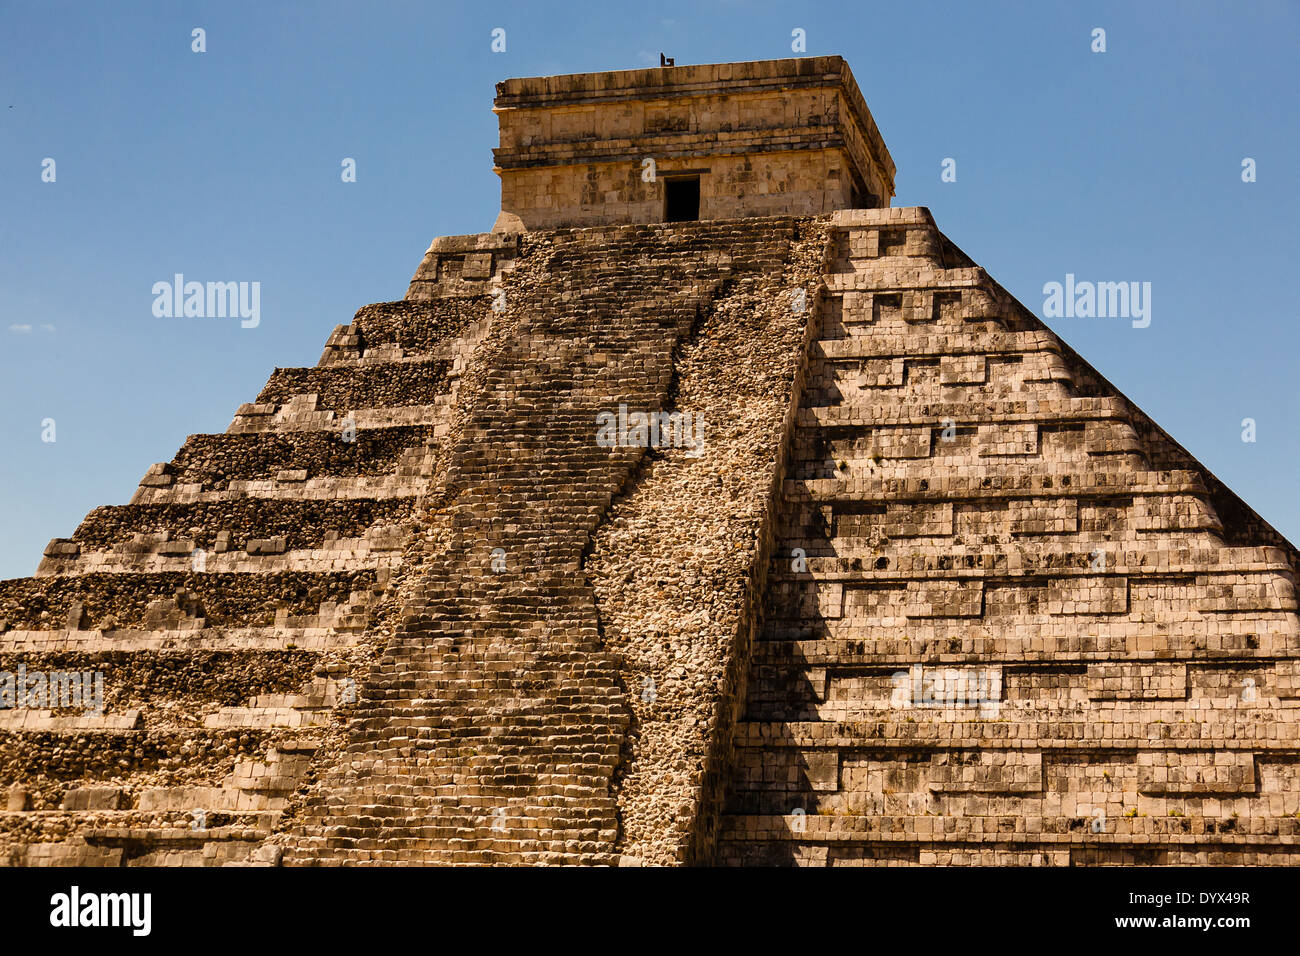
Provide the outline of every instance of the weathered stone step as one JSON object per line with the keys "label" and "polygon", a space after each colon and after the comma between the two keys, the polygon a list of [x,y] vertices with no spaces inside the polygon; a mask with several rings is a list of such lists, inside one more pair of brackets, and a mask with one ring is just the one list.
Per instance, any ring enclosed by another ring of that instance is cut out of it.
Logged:
{"label": "weathered stone step", "polygon": [[[60,713],[106,711],[111,714],[125,711],[142,715],[142,720],[121,729],[150,728],[185,722],[186,714],[192,719],[218,705],[232,706],[263,695],[295,695],[317,675],[344,665],[321,662],[319,654],[285,649],[270,651],[118,651],[101,648],[96,652],[29,654],[0,653],[0,701],[7,701],[7,706],[45,707],[60,708]],[[0,710],[0,715],[24,712]]]}
{"label": "weathered stone step", "polygon": [[263,857],[255,844],[244,838],[215,837],[198,844],[176,839],[151,842],[158,848],[142,851],[136,846],[136,855],[127,857],[123,846],[99,846],[77,841],[29,844],[15,850],[12,865],[39,866],[126,867],[199,866],[270,866],[279,858]]}
{"label": "weathered stone step", "polygon": [[1015,398],[988,400],[975,409],[965,402],[935,401],[923,404],[911,403],[901,407],[897,404],[866,404],[800,409],[798,427],[813,429],[843,428],[892,429],[911,427],[942,430],[944,420],[950,420],[960,427],[1068,422],[1115,421],[1127,424],[1130,413],[1127,403],[1119,398],[1072,397],[1063,399],[1036,400]]}
{"label": "weathered stone step", "polygon": [[374,428],[357,427],[353,441],[344,441],[342,433],[308,431],[191,435],[158,480],[165,483],[147,490],[155,492],[166,489],[220,490],[236,486],[236,482],[308,483],[315,479],[388,478],[405,460],[414,463],[436,438],[434,425],[398,425],[390,427]]}
{"label": "weathered stone step", "polygon": [[914,333],[929,336],[970,334],[976,341],[999,334],[1008,336],[1031,331],[1039,324],[977,270],[959,269],[941,272],[926,267],[894,269],[883,281],[847,271],[827,277],[827,315],[821,330],[821,343],[844,342],[879,334],[888,337]]}
{"label": "weathered stone step", "polygon": [[252,729],[259,730],[268,730],[284,728],[296,729],[328,726],[331,721],[330,714],[316,711],[306,711],[288,706],[252,706],[248,707],[222,707],[217,713],[208,715],[204,718],[203,727],[208,730]]}
{"label": "weathered stone step", "polygon": [[1243,666],[1263,666],[1300,656],[1300,638],[1292,630],[1289,611],[1234,616],[1231,633],[1209,636],[1200,615],[1166,622],[1158,638],[1136,634],[1130,621],[1101,617],[1083,623],[1078,617],[1067,621],[1041,614],[1025,616],[1026,635],[1015,637],[1002,636],[994,626],[937,620],[916,620],[903,627],[881,621],[828,622],[834,636],[793,640],[780,636],[781,625],[771,626],[753,646],[754,665],[777,664],[808,668],[877,666],[907,666],[911,664],[1035,664],[1064,667],[1110,661],[1179,662],[1239,661]]}
{"label": "weathered stone step", "polygon": [[993,330],[969,330],[945,332],[923,330],[891,332],[873,329],[871,334],[840,339],[824,339],[815,343],[812,350],[814,369],[818,363],[857,359],[884,359],[917,360],[927,358],[974,356],[1033,355],[1060,356],[1059,340],[1045,329],[1016,332]]}
{"label": "weathered stone step", "polygon": [[[1108,720],[1122,705],[1088,693],[1088,687],[1062,682],[1050,687],[1028,687],[1004,672],[998,697],[982,701],[967,699],[978,695],[977,680],[960,677],[946,681],[942,674],[931,684],[932,669],[913,682],[905,669],[894,675],[838,677],[831,675],[832,687],[826,700],[807,694],[808,684],[795,676],[783,681],[758,680],[750,693],[746,719],[757,722],[792,720],[811,722],[863,722],[898,719],[903,715],[934,723],[968,722],[982,718],[1026,724],[1051,721]],[[1184,719],[1210,720],[1243,710],[1256,711],[1294,732],[1300,730],[1300,700],[1276,697],[1252,685],[1250,703],[1242,701],[1243,689],[1240,683],[1234,688],[1206,688],[1219,696],[1150,697],[1145,699],[1175,702]],[[890,703],[893,695],[906,702],[919,695],[923,701],[915,706]],[[863,699],[847,696],[857,686],[866,687]],[[939,694],[937,702],[925,702],[925,693]],[[945,693],[958,697],[959,703],[948,703]]]}
{"label": "weathered stone step", "polygon": [[286,627],[255,628],[223,627],[166,630],[121,629],[105,631],[96,629],[10,630],[0,635],[0,661],[11,661],[17,658],[32,655],[183,653],[187,654],[220,653],[302,652],[312,654],[354,646],[361,636],[357,628],[337,629],[333,627]]}
{"label": "weathered stone step", "polygon": [[[49,833],[66,838],[71,832],[98,844],[127,846],[130,865],[215,865],[246,857],[219,853],[216,860],[186,857],[212,841],[253,840],[269,835],[288,803],[289,794],[302,783],[318,741],[307,738],[287,738],[268,750],[266,761],[238,759],[219,785],[205,783],[192,773],[207,764],[210,780],[230,764],[209,754],[203,761],[186,748],[186,771],[195,782],[158,786],[148,764],[129,768],[124,779],[122,761],[114,769],[113,786],[78,785],[63,791],[58,811],[50,809],[51,801],[59,801],[59,790],[48,792],[49,778],[28,776],[41,786],[42,808],[33,809],[23,780],[9,795],[9,815],[0,815],[0,829],[15,824],[34,846]],[[158,863],[159,845],[172,855],[165,863]]]}
{"label": "weathered stone step", "polygon": [[1074,815],[1087,807],[1119,818],[1126,807],[1160,816],[1195,816],[1206,810],[1222,819],[1263,791],[1277,793],[1262,818],[1291,816],[1300,811],[1300,794],[1293,793],[1294,762],[1288,757],[1250,753],[1184,750],[1078,753],[1024,749],[970,752],[932,751],[803,751],[777,748],[741,755],[746,775],[731,792],[729,809],[739,813],[786,811],[792,806],[821,814],[925,814],[951,818],[976,818],[1024,809],[1026,815]]}
{"label": "weathered stone step", "polygon": [[992,573],[978,574],[934,571],[916,575],[918,579],[874,577],[862,572],[845,572],[816,580],[774,580],[769,598],[774,623],[802,616],[833,620],[891,623],[900,628],[918,619],[953,618],[1005,626],[1008,620],[1029,613],[1075,619],[1081,627],[1106,614],[1132,623],[1135,636],[1147,625],[1200,617],[1205,626],[1217,629],[1227,623],[1214,617],[1264,611],[1294,612],[1298,602],[1289,572],[1239,574],[1234,571],[1193,575],[1057,575],[1053,572]]}
{"label": "weathered stone step", "polygon": [[399,865],[416,860],[443,866],[476,866],[497,865],[534,866],[615,865],[619,857],[614,852],[603,849],[608,843],[585,844],[578,840],[561,841],[548,836],[527,841],[491,841],[479,836],[477,829],[472,836],[417,840],[406,838],[403,830],[382,839],[370,838],[359,849],[342,840],[323,840],[286,853],[283,865]]}
{"label": "weathered stone step", "polygon": [[137,710],[131,710],[121,714],[107,713],[100,714],[92,712],[56,713],[51,710],[24,707],[17,709],[0,709],[0,732],[17,733],[45,733],[68,734],[85,732],[110,733],[142,729],[141,713]]}
{"label": "weathered stone step", "polygon": [[101,845],[173,845],[182,846],[213,842],[232,841],[260,842],[266,838],[281,816],[280,811],[245,811],[238,815],[245,822],[209,827],[180,826],[170,827],[98,826],[86,830],[85,837],[88,842]]}
{"label": "weathered stone step", "polygon": [[[863,294],[883,295],[900,298],[909,295],[918,301],[931,290],[970,292],[979,305],[963,303],[964,309],[976,310],[966,314],[998,317],[998,307],[1003,305],[991,292],[989,277],[983,268],[959,266],[947,268],[921,258],[893,263],[891,268],[882,272],[874,268],[875,261],[868,258],[839,259],[836,264],[839,268],[826,276],[826,284],[830,295]],[[863,310],[867,316],[873,315],[872,303]],[[933,314],[929,309],[919,313],[926,318]]]}
{"label": "weathered stone step", "polygon": [[101,551],[127,544],[129,551],[188,558],[198,548],[215,554],[246,549],[251,539],[283,538],[287,550],[318,549],[327,537],[352,538],[364,536],[369,529],[396,524],[408,516],[414,499],[392,498],[382,501],[359,499],[340,501],[268,499],[244,497],[221,501],[178,504],[132,504],[96,508],[82,521],[71,538],[85,551]]}
{"label": "weathered stone step", "polygon": [[1274,756],[1300,755],[1300,739],[1291,709],[1260,709],[1216,712],[1214,722],[1202,721],[1205,715],[1171,705],[1155,710],[1139,707],[1113,709],[1104,723],[1089,718],[1005,721],[994,718],[959,721],[922,721],[898,712],[891,720],[818,722],[743,722],[737,725],[736,746],[743,750],[752,748],[905,751],[933,749],[954,750],[1014,750],[1027,748],[1064,752],[1128,751],[1234,751],[1267,753]]}
{"label": "weathered stone step", "polygon": [[384,501],[405,499],[409,508],[435,489],[427,473],[432,473],[432,453],[405,457],[394,473],[383,476],[343,478],[324,477],[300,480],[306,469],[281,471],[280,480],[228,481],[224,490],[205,490],[197,483],[155,488],[141,487],[132,495],[131,504],[154,505],[214,504],[250,498],[293,502],[363,500]]}
{"label": "weathered stone step", "polygon": [[1060,401],[1072,398],[1070,374],[1058,354],[1044,352],[1000,358],[981,355],[924,359],[876,359],[813,363],[809,375],[809,388],[802,407],[813,409],[869,405],[887,397],[905,401],[914,396],[927,401],[939,399],[973,408],[990,401],[1036,400],[1041,401]]}
{"label": "weathered stone step", "polygon": [[926,477],[882,478],[865,477],[785,480],[782,491],[784,500],[823,503],[844,502],[855,506],[888,501],[920,501],[993,500],[1074,496],[1103,498],[1142,495],[1154,496],[1173,495],[1205,496],[1207,492],[1205,484],[1196,473],[1184,471],[1137,471],[1063,470],[1045,474],[1041,469],[1001,463],[996,474],[984,476],[960,476],[934,475]]}
{"label": "weathered stone step", "polygon": [[809,556],[823,552],[849,557],[875,552],[874,544],[888,539],[895,548],[903,546],[899,539],[948,538],[959,545],[973,539],[986,544],[1029,549],[1067,546],[1084,551],[1122,551],[1155,545],[1160,550],[1199,548],[1205,550],[1221,545],[1223,526],[1207,499],[1188,495],[1137,495],[1123,499],[1049,495],[1039,498],[958,500],[954,501],[898,501],[887,499],[791,510],[781,527],[785,545],[802,547]]}
{"label": "weathered stone step", "polygon": [[60,842],[45,842],[14,846],[4,854],[0,854],[0,866],[55,867],[119,867],[123,865],[123,850],[119,847],[107,847],[90,845],[81,840]]}
{"label": "weathered stone step", "polygon": [[238,573],[97,573],[78,576],[0,580],[0,618],[10,627],[23,630],[65,629],[74,618],[74,629],[114,630],[118,628],[177,629],[188,627],[198,630],[211,626],[262,627],[282,622],[290,626],[320,626],[315,619],[309,624],[293,623],[292,616],[317,617],[322,605],[347,606],[354,592],[379,590],[387,580],[386,571],[370,569],[335,573],[283,572],[264,574]]}
{"label": "weathered stone step", "polygon": [[[71,827],[94,822],[103,811],[131,811],[131,826],[151,825],[150,815],[228,807],[224,800],[207,793],[207,789],[235,792],[256,787],[240,787],[231,772],[232,765],[263,763],[293,743],[282,739],[292,731],[242,728],[219,731],[200,729],[190,719],[170,727],[129,730],[74,728],[0,731],[5,746],[20,748],[0,773],[0,789],[7,791],[8,822],[27,831],[68,835]],[[238,805],[253,810],[279,810],[281,804],[253,806],[247,802]],[[163,792],[174,792],[182,805],[169,806]],[[213,798],[215,804],[189,803],[197,795]],[[141,793],[153,794],[141,805]],[[297,761],[306,755],[290,753]]]}
{"label": "weathered stone step", "polygon": [[826,582],[845,581],[911,581],[933,579],[1039,575],[1098,579],[1133,576],[1207,576],[1202,586],[1228,585],[1211,579],[1223,576],[1260,577],[1266,584],[1273,575],[1291,576],[1291,567],[1283,550],[1269,546],[1200,548],[1152,547],[1161,543],[1154,539],[1145,549],[1142,542],[1105,542],[1104,559],[1096,550],[1064,550],[1027,540],[1007,549],[950,544],[940,553],[903,544],[873,549],[861,556],[806,557],[797,570],[787,555],[774,555],[770,572],[777,580]]}
{"label": "weathered stone step", "polygon": [[[1152,632],[1144,620],[1126,616],[1078,615],[1053,617],[1037,613],[1024,623],[1025,632],[1001,638],[996,635],[1004,621],[975,621],[967,619],[911,619],[903,623],[893,619],[849,619],[809,625],[804,614],[777,607],[765,627],[763,636],[777,643],[797,640],[808,645],[824,642],[833,647],[842,647],[847,661],[907,664],[913,662],[972,663],[1008,659],[1032,662],[1052,659],[1058,655],[1095,660],[1141,660],[1179,659],[1183,655],[1202,655],[1208,660],[1251,662],[1254,655],[1289,656],[1300,650],[1300,637],[1288,625],[1289,611],[1272,612],[1272,619],[1261,621],[1260,616],[1271,612],[1241,612],[1219,633],[1207,634],[1206,615],[1186,609],[1181,613],[1172,601],[1161,609],[1161,624],[1167,631]],[[964,625],[961,633],[930,629],[939,624]]]}
{"label": "weathered stone step", "polygon": [[370,304],[359,309],[350,324],[338,327],[328,341],[320,362],[322,366],[364,361],[414,357],[434,357],[445,360],[452,357],[443,353],[457,337],[475,337],[490,312],[492,300],[490,295],[479,293],[418,301],[406,300]]}
{"label": "weathered stone step", "polygon": [[255,404],[283,406],[296,398],[315,395],[311,410],[344,412],[355,409],[377,409],[433,404],[439,395],[447,391],[451,366],[448,361],[439,359],[416,363],[401,363],[338,368],[324,367],[277,368],[255,400]]}
{"label": "weathered stone step", "polygon": [[975,475],[995,473],[1002,462],[1040,463],[1043,472],[1055,468],[1068,472],[1093,466],[1098,461],[1131,471],[1148,469],[1147,451],[1136,431],[1124,421],[1029,422],[961,425],[950,420],[929,425],[875,428],[852,434],[829,432],[818,441],[796,441],[792,479],[810,479],[863,477],[880,480],[915,478],[947,471]]}
{"label": "weathered stone step", "polygon": [[[409,536],[402,528],[389,527],[375,528],[375,533],[361,538],[343,538],[322,542],[316,549],[290,550],[283,536],[248,539],[243,549],[212,552],[193,547],[180,554],[137,552],[127,546],[105,551],[90,551],[58,560],[46,559],[39,568],[36,577],[97,574],[176,573],[247,574],[308,573],[337,573],[398,568],[402,562],[402,551]],[[163,544],[162,549],[184,550],[190,542],[182,540]]]}
{"label": "weathered stone step", "polygon": [[434,403],[414,404],[397,407],[379,407],[359,406],[341,411],[316,409],[313,394],[283,405],[267,404],[247,404],[240,407],[226,434],[249,434],[322,432],[347,444],[345,437],[359,429],[376,429],[403,426],[425,426],[436,436],[441,436],[451,405],[451,396],[445,395]]}
{"label": "weathered stone step", "polygon": [[519,252],[519,235],[499,233],[434,238],[408,288],[407,301],[428,302],[436,306],[439,300],[481,294],[484,285],[510,269]]}
{"label": "weathered stone step", "polygon": [[969,843],[968,852],[985,842],[1088,846],[1113,844],[1136,847],[1172,844],[1194,847],[1203,843],[1228,846],[1267,843],[1291,848],[1300,846],[1300,827],[1294,817],[1252,818],[1253,830],[1226,826],[1234,821],[1199,818],[1107,817],[1107,831],[1092,833],[1092,815],[1028,817],[1014,814],[964,817],[895,814],[890,816],[803,813],[755,815],[729,814],[723,815],[721,840],[752,839],[812,843],[930,843],[932,851],[949,850],[948,843]]}

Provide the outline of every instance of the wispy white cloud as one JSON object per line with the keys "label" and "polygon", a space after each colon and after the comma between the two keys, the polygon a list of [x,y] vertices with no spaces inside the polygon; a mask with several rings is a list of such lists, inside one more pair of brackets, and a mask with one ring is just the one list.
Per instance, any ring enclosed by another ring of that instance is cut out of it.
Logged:
{"label": "wispy white cloud", "polygon": [[17,333],[30,333],[33,327],[29,324],[11,324],[9,327],[9,331]]}

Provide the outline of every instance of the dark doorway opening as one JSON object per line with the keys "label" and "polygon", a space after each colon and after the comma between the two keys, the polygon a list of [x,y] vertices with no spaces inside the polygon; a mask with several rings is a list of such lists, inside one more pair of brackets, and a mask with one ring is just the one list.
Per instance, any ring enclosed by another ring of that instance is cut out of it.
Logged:
{"label": "dark doorway opening", "polygon": [[850,170],[851,182],[850,197],[851,208],[857,209],[870,208],[878,208],[880,203],[877,197],[867,189],[856,171]]}
{"label": "dark doorway opening", "polygon": [[665,179],[665,214],[664,218],[666,222],[681,222],[698,220],[700,208],[700,177]]}

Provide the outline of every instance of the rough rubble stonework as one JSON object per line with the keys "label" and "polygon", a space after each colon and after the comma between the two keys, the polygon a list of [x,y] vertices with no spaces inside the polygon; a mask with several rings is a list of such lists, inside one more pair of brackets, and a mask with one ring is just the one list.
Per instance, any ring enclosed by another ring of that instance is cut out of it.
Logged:
{"label": "rough rubble stonework", "polygon": [[606,645],[619,655],[633,717],[616,779],[623,860],[649,863],[706,862],[710,857],[725,754],[718,745],[731,734],[732,708],[743,674],[735,669],[751,642],[762,571],[769,557],[771,516],[780,479],[776,470],[784,461],[787,410],[806,370],[807,341],[828,240],[825,223],[807,223],[782,272],[740,278],[727,296],[714,303],[676,362],[674,408],[700,416],[706,425],[706,446],[698,459],[681,449],[666,449],[650,456],[600,528],[585,567],[595,587]]}
{"label": "rough rubble stonework", "polygon": [[[888,203],[894,167],[845,64],[834,57],[509,81],[500,88],[504,230],[434,240],[400,302],[369,304],[331,334],[317,367],[278,369],[222,435],[191,435],[172,461],[150,466],[130,504],[94,509],[69,538],[52,540],[33,577],[0,582],[0,702],[5,673],[99,672],[106,694],[102,713],[66,702],[0,708],[0,861],[13,865],[258,865],[580,863],[633,865],[1286,864],[1297,862],[1300,659],[1293,548],[946,238],[925,209],[849,208]],[[598,415],[620,409],[692,416],[703,446],[598,443]],[[657,223],[664,189],[635,175],[648,149],[671,171],[701,171],[702,222]]]}

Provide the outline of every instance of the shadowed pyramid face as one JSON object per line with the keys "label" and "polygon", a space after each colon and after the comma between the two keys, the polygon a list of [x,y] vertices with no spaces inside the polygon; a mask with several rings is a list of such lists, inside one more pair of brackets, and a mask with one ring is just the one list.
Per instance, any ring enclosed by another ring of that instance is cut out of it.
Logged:
{"label": "shadowed pyramid face", "polygon": [[[1290,825],[1261,794],[1295,788],[1283,753],[1269,742],[1277,711],[1260,710],[1265,684],[1278,703],[1290,699],[1297,641],[1294,549],[1082,360],[939,233],[924,209],[838,213],[817,344],[810,357],[765,593],[761,639],[755,643],[717,859],[734,864],[1026,864],[1270,862],[1279,858],[1270,836]],[[1218,726],[1244,746],[1223,751],[1204,737]],[[1168,725],[1191,729],[1171,737],[1158,731]]]}

